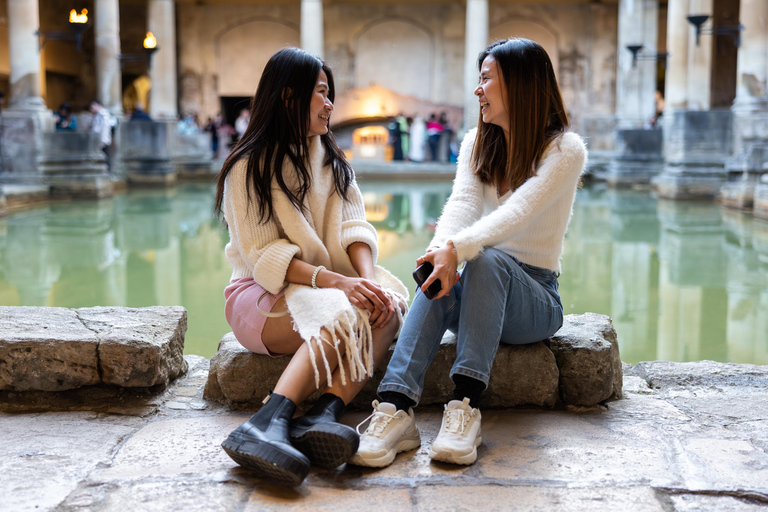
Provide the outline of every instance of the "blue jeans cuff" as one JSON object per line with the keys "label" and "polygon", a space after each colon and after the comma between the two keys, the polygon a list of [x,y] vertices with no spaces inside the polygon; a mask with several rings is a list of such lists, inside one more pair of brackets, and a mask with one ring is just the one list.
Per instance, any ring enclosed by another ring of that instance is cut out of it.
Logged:
{"label": "blue jeans cuff", "polygon": [[414,401],[417,406],[420,400],[420,395],[413,392],[410,389],[400,385],[394,384],[380,384],[377,390],[377,394],[380,399],[380,392],[395,392],[400,393],[406,396],[410,399]]}
{"label": "blue jeans cuff", "polygon": [[487,387],[491,376],[483,374],[482,373],[460,366],[452,369],[449,375],[452,381],[453,376],[457,374],[466,376],[483,382]]}

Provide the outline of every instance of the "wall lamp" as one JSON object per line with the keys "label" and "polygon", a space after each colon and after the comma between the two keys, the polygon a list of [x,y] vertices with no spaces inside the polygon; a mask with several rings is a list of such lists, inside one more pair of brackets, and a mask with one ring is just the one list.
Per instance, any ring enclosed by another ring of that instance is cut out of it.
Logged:
{"label": "wall lamp", "polygon": [[641,53],[641,52],[644,47],[641,43],[638,45],[627,45],[626,47],[632,54],[632,66],[634,69],[637,65],[637,61],[641,60],[644,61],[661,61],[666,69],[666,61],[669,54],[668,52],[662,53],[650,54],[646,55]]}
{"label": "wall lamp", "polygon": [[121,70],[125,62],[147,62],[149,67],[151,64],[151,59],[153,54],[159,49],[157,45],[157,40],[151,31],[147,33],[143,43],[144,53],[138,54],[122,54],[118,56],[121,63]]}
{"label": "wall lamp", "polygon": [[70,31],[36,31],[35,35],[42,38],[39,44],[39,49],[42,50],[46,42],[51,41],[75,41],[78,53],[82,51],[82,35],[90,26],[90,22],[87,9],[82,9],[79,15],[75,9],[71,9],[69,16],[69,23]]}
{"label": "wall lamp", "polygon": [[740,22],[736,25],[726,25],[716,26],[706,29],[702,28],[702,25],[711,17],[708,15],[691,15],[686,17],[690,24],[694,26],[696,30],[696,46],[700,46],[700,37],[702,34],[707,35],[725,35],[733,37],[735,47],[740,47],[740,37],[741,31],[746,29]]}

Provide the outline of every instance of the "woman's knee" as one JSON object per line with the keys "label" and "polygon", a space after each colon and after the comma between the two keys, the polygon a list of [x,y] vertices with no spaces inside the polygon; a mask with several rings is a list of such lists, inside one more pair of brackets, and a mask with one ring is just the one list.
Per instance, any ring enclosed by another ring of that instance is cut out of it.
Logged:
{"label": "woman's knee", "polygon": [[511,257],[505,253],[495,248],[487,248],[472,260],[467,262],[463,271],[469,275],[493,275],[501,273],[508,273],[509,264]]}

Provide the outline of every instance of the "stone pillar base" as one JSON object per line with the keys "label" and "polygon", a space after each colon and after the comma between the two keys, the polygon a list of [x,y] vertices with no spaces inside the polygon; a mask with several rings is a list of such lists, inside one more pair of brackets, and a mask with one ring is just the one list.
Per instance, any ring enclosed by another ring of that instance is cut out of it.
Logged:
{"label": "stone pillar base", "polygon": [[711,199],[717,195],[725,179],[722,172],[717,168],[713,168],[709,174],[700,168],[694,173],[678,169],[671,170],[666,166],[663,173],[654,179],[653,183],[659,197],[670,199]]}
{"label": "stone pillar base", "polygon": [[118,127],[119,149],[118,159],[129,186],[167,187],[176,183],[177,172],[172,163],[173,151],[177,129],[175,122],[125,122]]}
{"label": "stone pillar base", "polygon": [[219,169],[214,169],[212,155],[211,138],[209,133],[196,133],[190,134],[178,133],[175,138],[173,152],[173,165],[180,179],[194,181],[204,181],[211,180],[217,173]]}
{"label": "stone pillar base", "polygon": [[43,141],[39,169],[45,183],[49,185],[51,197],[65,197],[98,199],[110,197],[114,195],[104,153],[99,147],[100,143],[98,135],[90,132],[75,132],[61,131],[41,134]]}
{"label": "stone pillar base", "polygon": [[663,135],[662,130],[655,129],[651,130],[637,129],[618,129],[616,133],[616,140],[617,150],[608,167],[605,178],[609,186],[618,187],[628,187],[638,185],[649,185],[653,177],[658,174],[663,164],[662,153],[662,147]]}
{"label": "stone pillar base", "polygon": [[768,174],[762,176],[762,178],[760,183],[754,188],[753,216],[760,219],[768,221]]}
{"label": "stone pillar base", "polygon": [[11,108],[2,112],[0,131],[1,170],[3,177],[2,182],[28,184],[36,184],[40,182],[39,166],[39,158],[42,148],[42,132],[53,130],[53,122],[51,113],[43,108],[37,109],[15,109]]}
{"label": "stone pillar base", "polygon": [[768,167],[768,146],[764,143],[752,143],[741,151],[736,153],[726,161],[727,180],[723,185],[718,195],[718,202],[726,207],[749,211],[753,205],[755,188],[760,181],[760,177]]}
{"label": "stone pillar base", "polygon": [[4,195],[2,187],[0,185],[0,217],[2,217],[6,215],[7,214],[6,203],[5,195]]}
{"label": "stone pillar base", "polygon": [[615,116],[610,115],[583,115],[580,125],[579,134],[586,140],[589,152],[588,166],[588,170],[591,176],[599,180],[605,180],[611,159],[616,151],[616,120]]}
{"label": "stone pillar base", "polygon": [[726,179],[724,163],[732,151],[733,127],[733,116],[731,110],[711,110],[709,111],[673,111],[666,115],[665,127],[664,152],[666,164],[662,173],[655,182],[659,197],[673,199],[711,199],[717,196],[721,186]]}

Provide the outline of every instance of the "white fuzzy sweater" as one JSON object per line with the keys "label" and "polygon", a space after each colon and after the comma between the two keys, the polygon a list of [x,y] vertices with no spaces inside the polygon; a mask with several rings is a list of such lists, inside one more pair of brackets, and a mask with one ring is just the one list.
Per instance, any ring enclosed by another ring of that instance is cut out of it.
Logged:
{"label": "white fuzzy sweater", "polygon": [[482,183],[472,171],[470,164],[477,129],[468,132],[463,140],[458,159],[457,171],[452,193],[437,224],[435,235],[430,245],[441,246],[451,240],[457,250],[459,262],[473,260],[484,248],[493,247],[501,250],[528,264],[560,272],[563,241],[572,212],[577,185],[586,164],[587,150],[581,138],[575,133],[567,132],[545,150],[535,175],[514,191],[499,198],[495,185]]}
{"label": "white fuzzy sweater", "polygon": [[[304,214],[297,210],[275,182],[272,189],[274,214],[268,223],[260,223],[257,203],[252,203],[248,208],[246,176],[247,160],[243,158],[235,164],[227,177],[224,188],[223,211],[229,230],[230,240],[225,249],[227,257],[233,266],[232,279],[251,277],[267,291],[276,294],[286,286],[285,276],[291,260],[295,257],[314,265],[323,265],[328,269],[350,277],[358,277],[346,251],[353,242],[362,242],[370,246],[375,264],[377,257],[377,236],[375,228],[366,221],[362,195],[354,181],[348,189],[348,201],[344,201],[335,191],[330,166],[323,166],[325,151],[318,135],[310,138],[309,148],[312,185],[305,201],[306,210]],[[295,174],[291,172],[283,172],[289,187],[297,184],[287,177]],[[285,166],[291,165],[287,159]]]}

